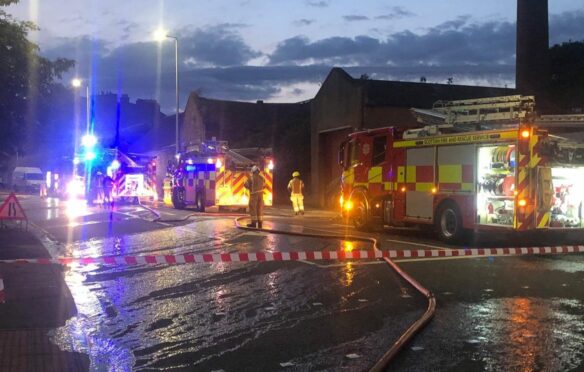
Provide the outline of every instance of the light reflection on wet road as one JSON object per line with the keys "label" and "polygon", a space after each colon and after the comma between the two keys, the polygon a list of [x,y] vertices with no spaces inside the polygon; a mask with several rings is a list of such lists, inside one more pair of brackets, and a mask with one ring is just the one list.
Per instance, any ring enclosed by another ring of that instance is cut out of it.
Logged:
{"label": "light reflection on wet road", "polygon": [[[293,363],[287,370],[367,370],[404,329],[420,315],[425,307],[424,301],[384,265],[362,265],[346,262],[326,268],[297,262],[271,262],[187,265],[143,265],[124,267],[72,266],[65,274],[80,313],[53,336],[61,348],[87,351],[91,355],[94,370],[151,370],[155,369],[249,371],[283,369],[279,363]],[[584,256],[547,256],[541,257],[470,259],[427,262],[406,262],[399,264],[437,295],[438,311],[433,321],[398,358],[392,368],[405,371],[434,370],[564,370],[584,368]],[[62,210],[50,208],[39,213],[40,224],[59,240],[68,241],[62,251],[77,256],[163,253],[240,252],[280,250],[352,249],[347,242],[244,232],[234,229],[232,220],[225,218],[203,218],[175,227],[167,227],[139,220],[148,217],[135,210],[120,210],[111,214],[88,214],[73,220],[73,226]],[[311,223],[310,228],[327,229],[325,220],[319,225]],[[349,353],[358,354],[356,359],[346,358]],[[387,240],[402,237],[386,235]]]}
{"label": "light reflection on wet road", "polygon": [[[392,333],[395,337],[424,308],[421,299],[406,298],[388,303],[376,294],[380,292],[396,298],[400,287],[384,265],[374,270],[348,262],[340,267],[325,269],[297,262],[248,263],[106,267],[90,266],[72,266],[66,278],[81,313],[54,337],[63,348],[74,344],[92,355],[96,368],[118,366],[141,368],[218,368],[228,370],[255,370],[262,364],[269,369],[277,368],[279,363],[294,360],[304,369],[329,368],[344,363],[357,370],[367,369],[392,341],[385,336]],[[239,252],[265,250],[289,250],[304,240],[311,249],[337,249],[341,243],[335,241],[251,233],[234,229],[232,220],[203,219],[181,227],[126,236],[121,240],[114,237],[75,243],[66,248],[77,256],[145,253]],[[397,322],[371,322],[369,314],[387,314],[396,311],[406,316]],[[247,351],[271,350],[275,341],[287,346],[260,359]],[[324,351],[332,354],[318,361],[303,359],[307,355]],[[368,342],[363,338],[370,332],[382,332],[383,337]],[[67,335],[82,329],[86,334],[75,341],[67,339]],[[357,353],[363,356],[355,360],[346,360],[344,354]]]}

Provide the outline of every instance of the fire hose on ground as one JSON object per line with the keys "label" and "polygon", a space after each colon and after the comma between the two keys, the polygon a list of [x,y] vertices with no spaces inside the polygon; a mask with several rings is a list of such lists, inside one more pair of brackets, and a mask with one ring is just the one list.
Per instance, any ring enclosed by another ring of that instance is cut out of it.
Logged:
{"label": "fire hose on ground", "polygon": [[[413,338],[413,337],[427,325],[434,315],[436,307],[436,300],[433,294],[407,273],[394,263],[391,259],[385,257],[383,258],[392,269],[403,279],[407,282],[426,298],[428,302],[427,308],[423,315],[412,324],[408,328],[392,345],[369,371],[376,372],[385,370],[389,364],[396,356]],[[240,224],[240,220],[250,218],[246,215],[231,213],[215,213],[211,216],[224,217],[237,217],[234,219],[235,227],[242,230],[255,231],[263,231],[276,234],[299,236],[317,238],[360,241],[364,242],[371,243],[375,250],[379,250],[377,239],[346,235],[320,234],[303,233],[272,229],[260,229],[243,226]],[[184,217],[179,219],[163,220],[157,211],[140,203],[140,206],[154,214],[157,217],[152,222],[183,222],[195,216],[209,216],[210,214],[202,212],[196,212],[189,214]]]}
{"label": "fire hose on ground", "polygon": [[[375,364],[370,370],[372,372],[383,371],[404,346],[410,342],[419,331],[421,331],[432,318],[436,309],[436,299],[433,294],[416,280],[394,263],[391,259],[384,257],[385,262],[399,275],[426,298],[428,302],[428,306],[422,316],[412,324],[408,328],[392,345]],[[268,229],[257,229],[252,227],[242,226],[239,221],[250,217],[245,215],[229,213],[212,214],[218,217],[236,217],[234,221],[235,227],[242,230],[257,231],[265,231],[274,234],[290,235],[329,239],[352,240],[366,242],[372,244],[374,249],[379,250],[377,239],[373,238],[366,238],[358,236],[346,235],[320,234],[302,233],[282,230]],[[205,213],[199,212],[191,213],[180,219],[167,220],[163,220],[157,211],[140,203],[141,207],[156,215],[155,222],[183,222],[192,217],[206,215],[210,215]]]}
{"label": "fire hose on ground", "polygon": [[[409,327],[393,344],[370,370],[372,372],[383,371],[404,346],[411,341],[416,334],[424,328],[434,315],[436,306],[436,301],[433,294],[412,277],[396,265],[391,259],[384,257],[384,259],[389,265],[395,271],[426,298],[428,302],[428,306],[424,314]],[[283,230],[267,229],[260,229],[252,228],[240,225],[239,221],[249,217],[245,216],[241,216],[234,219],[236,228],[244,230],[255,231],[265,231],[271,233],[298,236],[318,238],[359,241],[371,243],[376,250],[380,250],[376,239],[347,235],[319,234],[292,232]]]}
{"label": "fire hose on ground", "polygon": [[[391,259],[385,257],[383,258],[392,269],[426,298],[428,302],[428,307],[422,316],[417,320],[400,336],[371,369],[370,371],[383,371],[404,346],[411,341],[416,334],[425,327],[434,315],[436,306],[436,301],[434,295],[408,274],[396,265]],[[375,250],[379,250],[377,239],[346,235],[316,234],[292,232],[283,230],[267,229],[259,229],[242,226],[239,221],[248,218],[248,216],[239,214],[224,214],[212,214],[218,217],[236,217],[234,221],[236,228],[243,230],[254,231],[265,231],[270,233],[288,235],[318,238],[361,241],[371,243]],[[192,217],[204,215],[210,215],[199,212],[192,213],[180,219],[168,220],[163,220],[158,212],[151,208],[140,204],[145,209],[158,217],[153,221],[160,222],[183,222]]]}

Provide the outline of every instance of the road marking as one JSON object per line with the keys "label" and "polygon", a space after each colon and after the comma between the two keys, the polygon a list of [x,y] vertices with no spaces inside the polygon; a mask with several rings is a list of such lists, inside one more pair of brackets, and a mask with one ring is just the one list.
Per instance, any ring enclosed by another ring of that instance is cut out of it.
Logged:
{"label": "road marking", "polygon": [[344,224],[330,224],[331,226],[335,226],[349,228],[353,228],[353,226],[352,225]]}
{"label": "road marking", "polygon": [[[434,261],[445,260],[468,259],[472,259],[489,258],[489,256],[450,256],[448,257],[433,257],[425,258],[403,259],[393,259],[393,261],[397,263],[404,262],[417,262]],[[519,257],[510,255],[508,256],[496,256],[499,257]]]}
{"label": "road marking", "polygon": [[[327,268],[346,267],[347,263],[342,263],[326,265],[320,264],[316,262],[311,261],[299,260],[298,262],[304,263],[313,266],[320,268]],[[365,261],[367,262],[353,261],[355,262],[350,262],[351,265],[356,266],[375,265],[382,264],[386,264],[386,262],[384,261]]]}
{"label": "road marking", "polygon": [[418,243],[406,241],[390,239],[386,239],[386,241],[391,242],[400,243],[417,246],[432,248],[444,250],[451,250],[453,249],[449,248],[433,245],[426,244],[422,243]]}

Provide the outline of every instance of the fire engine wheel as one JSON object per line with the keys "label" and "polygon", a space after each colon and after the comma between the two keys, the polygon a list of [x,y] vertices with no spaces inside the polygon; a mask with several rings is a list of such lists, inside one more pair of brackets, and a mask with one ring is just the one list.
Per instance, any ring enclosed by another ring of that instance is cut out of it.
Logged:
{"label": "fire engine wheel", "polygon": [[362,198],[357,198],[354,205],[354,209],[351,214],[353,224],[357,230],[365,231],[370,228],[370,222],[368,214],[368,210],[366,201]]}
{"label": "fire engine wheel", "polygon": [[186,207],[185,196],[185,192],[184,188],[176,188],[172,190],[172,201],[174,208],[179,209],[183,209]]}
{"label": "fire engine wheel", "polygon": [[437,212],[436,225],[437,231],[440,238],[442,240],[449,243],[458,242],[462,240],[464,232],[462,224],[462,218],[459,209],[455,203],[451,202],[446,202],[440,206]]}

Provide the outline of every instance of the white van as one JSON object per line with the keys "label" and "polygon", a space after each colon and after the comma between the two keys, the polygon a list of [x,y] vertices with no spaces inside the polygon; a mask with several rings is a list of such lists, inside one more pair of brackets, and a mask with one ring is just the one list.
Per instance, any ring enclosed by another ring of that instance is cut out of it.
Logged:
{"label": "white van", "polygon": [[15,191],[21,191],[38,192],[43,184],[45,183],[45,178],[40,168],[36,167],[16,167],[13,172],[12,177],[12,186]]}

